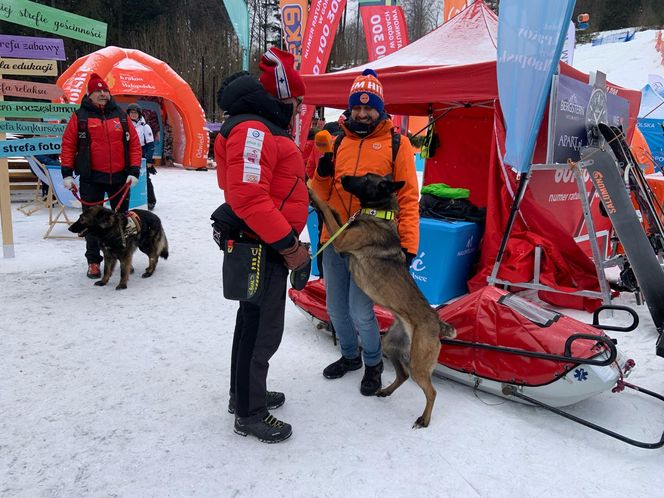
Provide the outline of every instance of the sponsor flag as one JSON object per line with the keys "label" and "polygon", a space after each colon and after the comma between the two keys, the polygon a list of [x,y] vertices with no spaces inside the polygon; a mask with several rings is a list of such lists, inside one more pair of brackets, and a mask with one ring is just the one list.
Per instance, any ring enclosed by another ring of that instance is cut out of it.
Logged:
{"label": "sponsor flag", "polygon": [[562,51],[560,60],[570,65],[573,65],[573,60],[575,45],[575,35],[576,29],[573,21],[570,21]]}
{"label": "sponsor flag", "polygon": [[443,22],[445,23],[458,14],[469,4],[473,3],[473,0],[444,0],[444,9],[443,16],[444,14]]}
{"label": "sponsor flag", "polygon": [[240,44],[243,50],[243,69],[248,71],[249,63],[249,53],[250,49],[249,44],[249,18],[247,6],[245,0],[224,0],[224,4],[232,24],[240,42]]}
{"label": "sponsor flag", "polygon": [[396,51],[408,44],[408,36],[405,16],[401,7],[397,6],[360,6],[360,12],[362,19],[367,47],[369,61],[373,61],[379,59]]}
{"label": "sponsor flag", "polygon": [[280,0],[281,21],[283,34],[283,38],[286,50],[294,55],[296,68],[300,68],[301,62],[302,42],[308,15],[308,4],[307,0]]}
{"label": "sponsor flag", "polygon": [[654,91],[659,95],[664,98],[664,79],[662,76],[654,74],[648,74],[648,82]]}
{"label": "sponsor flag", "polygon": [[499,13],[497,55],[497,74],[499,98],[504,117],[506,130],[505,149],[505,162],[520,173],[529,171],[536,138],[550,89],[553,74],[558,65],[565,36],[576,0],[531,0],[524,2],[517,0],[502,0]]}
{"label": "sponsor flag", "polygon": [[[311,4],[307,21],[307,26],[302,46],[302,57],[300,69],[301,74],[320,74],[325,72],[338,25],[346,5],[346,0],[314,0]],[[299,122],[299,130],[296,130],[296,143],[301,144],[300,135],[307,135],[315,107],[306,104],[301,107]]]}

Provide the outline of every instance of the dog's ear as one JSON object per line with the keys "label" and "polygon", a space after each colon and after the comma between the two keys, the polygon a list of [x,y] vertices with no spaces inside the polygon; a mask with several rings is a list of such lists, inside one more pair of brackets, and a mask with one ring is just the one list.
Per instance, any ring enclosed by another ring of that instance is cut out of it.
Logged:
{"label": "dog's ear", "polygon": [[399,181],[395,182],[389,182],[389,187],[388,187],[390,192],[396,192],[402,188],[405,184],[407,182],[403,181]]}

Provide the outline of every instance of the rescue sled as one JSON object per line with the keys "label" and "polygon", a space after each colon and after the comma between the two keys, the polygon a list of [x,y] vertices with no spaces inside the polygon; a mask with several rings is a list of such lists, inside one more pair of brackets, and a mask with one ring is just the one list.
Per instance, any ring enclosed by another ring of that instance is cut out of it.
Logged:
{"label": "rescue sled", "polygon": [[[593,314],[593,325],[586,324],[557,312],[543,308],[523,298],[494,287],[485,287],[437,310],[439,317],[457,327],[456,339],[441,339],[442,346],[435,374],[486,392],[518,402],[535,405],[627,443],[644,448],[659,448],[664,446],[664,432],[657,443],[646,443],[634,440],[563,411],[559,407],[568,406],[608,390],[619,392],[626,387],[664,401],[664,397],[626,382],[624,377],[634,365],[633,360],[626,360],[602,329],[627,332],[638,327],[638,316],[631,308],[610,305],[601,307]],[[311,281],[302,291],[289,290],[289,295],[292,301],[321,328],[330,329],[328,316],[325,308],[325,290],[322,280]],[[608,309],[619,310],[632,316],[632,323],[624,328],[599,324],[600,313]],[[386,332],[394,319],[389,311],[377,306],[375,308],[381,332]]]}

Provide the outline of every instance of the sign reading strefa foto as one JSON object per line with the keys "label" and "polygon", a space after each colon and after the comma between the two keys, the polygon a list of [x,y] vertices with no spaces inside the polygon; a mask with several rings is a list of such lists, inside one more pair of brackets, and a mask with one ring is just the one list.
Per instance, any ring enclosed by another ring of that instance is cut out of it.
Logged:
{"label": "sign reading strefa foto", "polygon": [[33,59],[20,59],[0,58],[0,74],[21,75],[46,76],[58,76],[57,63],[54,61],[41,60]]}
{"label": "sign reading strefa foto", "polygon": [[29,139],[9,140],[0,141],[0,157],[22,157],[36,155],[41,155],[60,154],[61,146],[61,138],[33,138]]}
{"label": "sign reading strefa foto", "polygon": [[73,112],[80,107],[75,104],[59,104],[21,101],[0,101],[0,117],[22,117],[45,118],[69,118]]}
{"label": "sign reading strefa foto", "polygon": [[0,35],[0,57],[26,58],[52,60],[66,60],[63,39],[40,38],[23,36],[5,35]]}
{"label": "sign reading strefa foto", "polygon": [[98,21],[26,0],[0,0],[0,20],[6,21],[79,40],[100,46],[106,46],[107,24]]}

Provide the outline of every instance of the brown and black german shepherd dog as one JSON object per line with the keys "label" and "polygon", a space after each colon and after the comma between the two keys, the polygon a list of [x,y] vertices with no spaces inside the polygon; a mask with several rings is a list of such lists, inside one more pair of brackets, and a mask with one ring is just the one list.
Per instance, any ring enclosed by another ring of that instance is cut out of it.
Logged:
{"label": "brown and black german shepherd dog", "polygon": [[126,289],[129,276],[133,271],[132,260],[133,254],[138,248],[149,257],[149,264],[142,276],[144,278],[150,277],[155,271],[159,257],[167,259],[169,254],[167,239],[158,216],[146,210],[137,209],[130,211],[129,215],[115,212],[102,206],[93,206],[82,213],[77,221],[68,228],[80,237],[91,235],[97,238],[104,257],[104,270],[102,278],[93,285],[102,286],[107,284],[113,272],[116,262],[120,261],[121,274],[120,283],[116,286],[116,290]]}
{"label": "brown and black german shepherd dog", "polygon": [[[412,279],[409,273],[401,247],[396,223],[368,214],[359,213],[354,220],[332,243],[337,252],[349,254],[349,268],[355,283],[376,303],[389,309],[396,317],[395,322],[383,339],[383,350],[394,366],[396,373],[396,380],[387,387],[378,391],[377,396],[389,396],[412,375],[413,380],[422,388],[426,397],[426,405],[423,413],[414,423],[413,428],[428,427],[436,395],[431,379],[439,354],[441,337],[455,338],[456,332],[453,326],[440,320]],[[361,176],[345,176],[341,179],[343,188],[360,200],[361,207],[376,210],[387,210],[396,212],[398,208],[395,192],[404,186],[405,182],[392,182],[391,178],[372,174]],[[317,196],[315,192],[309,190],[312,203],[320,212],[330,234],[337,232],[341,225],[339,215]]]}

